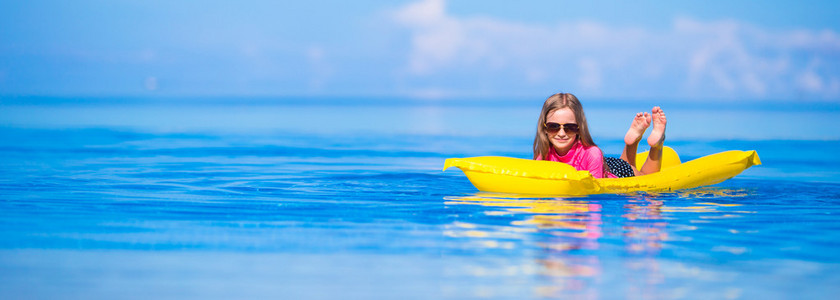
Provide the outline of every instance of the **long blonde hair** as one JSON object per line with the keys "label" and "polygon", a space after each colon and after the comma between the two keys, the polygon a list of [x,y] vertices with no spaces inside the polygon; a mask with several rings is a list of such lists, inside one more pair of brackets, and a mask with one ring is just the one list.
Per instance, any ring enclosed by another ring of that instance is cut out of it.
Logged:
{"label": "long blonde hair", "polygon": [[557,93],[547,98],[544,103],[538,121],[536,134],[533,147],[534,153],[534,159],[545,159],[550,151],[551,144],[548,138],[544,125],[549,114],[559,109],[568,108],[574,113],[579,129],[576,139],[579,139],[584,146],[596,146],[589,132],[587,123],[583,108],[580,102],[573,94],[567,93]]}

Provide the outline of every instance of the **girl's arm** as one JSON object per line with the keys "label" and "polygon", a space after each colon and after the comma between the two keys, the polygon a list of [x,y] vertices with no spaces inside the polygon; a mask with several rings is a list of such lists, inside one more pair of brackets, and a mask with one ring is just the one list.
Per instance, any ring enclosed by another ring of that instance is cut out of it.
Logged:
{"label": "girl's arm", "polygon": [[593,177],[598,178],[604,178],[604,160],[602,152],[599,147],[591,147],[587,149],[582,159],[582,167],[591,173]]}

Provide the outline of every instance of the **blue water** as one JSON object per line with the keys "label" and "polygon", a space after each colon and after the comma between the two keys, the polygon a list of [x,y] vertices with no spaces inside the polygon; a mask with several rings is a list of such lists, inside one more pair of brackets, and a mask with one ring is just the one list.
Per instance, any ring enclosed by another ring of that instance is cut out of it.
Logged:
{"label": "blue water", "polygon": [[[713,122],[700,118],[703,108],[688,107],[669,109],[669,144],[688,159],[728,149],[757,150],[763,162],[733,179],[711,187],[660,194],[645,193],[564,198],[509,198],[477,192],[459,170],[441,171],[444,158],[486,155],[530,157],[534,103],[352,102],[250,101],[149,101],[113,99],[12,99],[0,101],[0,299],[224,298],[339,299],[550,299],[554,298],[707,299],[831,299],[840,292],[840,141],[835,133],[837,109],[735,108],[719,115],[740,116]],[[618,108],[595,105],[589,112],[597,141],[609,155],[620,151],[624,122],[610,121]],[[747,128],[775,127],[749,135],[747,130],[731,125],[740,119]],[[801,121],[778,125],[777,114]]]}

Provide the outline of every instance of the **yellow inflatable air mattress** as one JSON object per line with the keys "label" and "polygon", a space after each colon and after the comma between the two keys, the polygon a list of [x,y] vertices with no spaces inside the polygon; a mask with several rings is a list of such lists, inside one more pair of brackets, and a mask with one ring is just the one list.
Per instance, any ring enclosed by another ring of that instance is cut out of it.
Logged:
{"label": "yellow inflatable air mattress", "polygon": [[[675,151],[669,147],[664,147],[661,172],[642,176],[622,178],[595,178],[587,171],[579,171],[567,164],[556,162],[492,156],[446,159],[443,170],[453,167],[460,168],[479,191],[519,194],[556,195],[581,195],[611,193],[623,193],[639,191],[654,192],[661,192],[693,188],[720,183],[737,175],[751,166],[761,164],[759,157],[755,151],[727,151],[706,156],[683,163]],[[642,166],[647,156],[647,152],[637,155],[637,166]]]}

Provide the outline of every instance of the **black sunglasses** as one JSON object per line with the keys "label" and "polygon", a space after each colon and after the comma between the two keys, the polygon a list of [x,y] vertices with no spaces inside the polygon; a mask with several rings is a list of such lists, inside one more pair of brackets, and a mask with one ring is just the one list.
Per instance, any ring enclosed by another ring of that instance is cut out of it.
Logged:
{"label": "black sunglasses", "polygon": [[578,124],[570,123],[562,124],[551,122],[543,124],[545,125],[546,131],[550,133],[554,133],[558,132],[562,129],[564,129],[566,133],[577,133],[579,129],[579,128]]}

